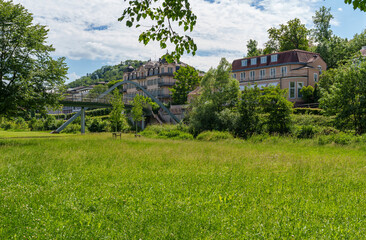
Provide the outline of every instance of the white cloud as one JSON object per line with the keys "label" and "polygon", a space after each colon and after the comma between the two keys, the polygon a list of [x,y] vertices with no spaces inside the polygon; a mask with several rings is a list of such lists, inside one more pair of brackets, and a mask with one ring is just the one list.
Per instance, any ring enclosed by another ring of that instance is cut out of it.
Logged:
{"label": "white cloud", "polygon": [[338,8],[338,11],[342,12],[344,10],[342,8]]}
{"label": "white cloud", "polygon": [[81,77],[82,76],[77,75],[74,71],[73,73],[70,73],[67,75],[68,79],[66,82],[68,83],[73,81]]}
{"label": "white cloud", "polygon": [[[14,2],[22,4],[34,14],[35,22],[48,26],[50,30],[49,35],[49,42],[53,44],[56,49],[55,56],[64,56],[73,60],[86,59],[92,60],[101,59],[111,63],[116,63],[128,59],[138,59],[145,60],[161,56],[167,50],[161,50],[158,44],[154,43],[145,46],[137,41],[140,30],[127,28],[125,24],[117,21],[127,4],[124,0],[33,0],[15,0]],[[198,17],[197,25],[192,35],[199,48],[198,56],[183,56],[182,61],[204,70],[208,70],[212,66],[217,66],[221,57],[225,57],[230,61],[243,56],[246,52],[246,42],[250,39],[256,39],[261,47],[267,40],[267,29],[284,23],[296,17],[306,24],[311,24],[311,17],[314,11],[314,4],[319,0],[264,0],[259,3],[262,9],[252,6],[253,0],[222,0],[212,3],[202,0],[191,0],[192,9]],[[108,28],[101,31],[90,29],[99,27]]]}

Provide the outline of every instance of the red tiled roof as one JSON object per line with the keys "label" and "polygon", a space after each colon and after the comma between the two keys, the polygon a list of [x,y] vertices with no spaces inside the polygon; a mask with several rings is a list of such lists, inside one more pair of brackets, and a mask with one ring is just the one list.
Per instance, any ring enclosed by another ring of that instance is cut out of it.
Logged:
{"label": "red tiled roof", "polygon": [[[253,68],[257,68],[262,67],[282,64],[289,63],[309,63],[313,62],[321,56],[319,54],[302,50],[294,49],[295,50],[291,50],[283,52],[275,53],[271,54],[245,58],[234,60],[232,64],[232,69],[233,71],[242,70]],[[271,62],[271,56],[273,55],[278,55],[278,58],[276,62]],[[251,65],[251,61],[250,60],[254,58],[257,58],[257,64],[253,65]],[[248,60],[247,62],[247,66],[243,67],[241,64],[242,59],[243,60]],[[267,57],[267,59],[266,63],[261,64],[261,57]]]}

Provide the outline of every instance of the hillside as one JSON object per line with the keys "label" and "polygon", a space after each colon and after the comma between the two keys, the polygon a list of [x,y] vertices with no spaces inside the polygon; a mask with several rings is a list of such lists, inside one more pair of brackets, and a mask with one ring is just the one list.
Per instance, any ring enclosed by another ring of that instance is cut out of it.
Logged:
{"label": "hillside", "polygon": [[123,73],[127,70],[128,66],[132,66],[132,67],[136,68],[146,63],[146,61],[132,60],[128,60],[126,61],[121,63],[113,66],[104,66],[90,74],[87,74],[87,76],[84,76],[74,81],[69,83],[67,86],[71,88],[82,86],[88,86],[94,84],[98,82],[108,82],[116,80],[119,80],[123,78]]}

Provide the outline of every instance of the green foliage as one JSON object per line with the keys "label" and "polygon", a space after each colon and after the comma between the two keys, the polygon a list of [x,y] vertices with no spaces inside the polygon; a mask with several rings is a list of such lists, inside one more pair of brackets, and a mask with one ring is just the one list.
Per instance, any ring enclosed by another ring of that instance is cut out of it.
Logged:
{"label": "green foliage", "polygon": [[334,123],[334,118],[332,117],[320,115],[304,114],[295,114],[290,116],[294,124],[301,126],[310,125],[322,127],[333,127]]}
{"label": "green foliage", "polygon": [[266,54],[275,52],[295,49],[308,50],[309,48],[309,42],[308,38],[309,34],[309,30],[305,26],[305,24],[301,24],[301,22],[297,17],[295,19],[288,21],[286,25],[282,23],[278,29],[274,28],[270,28],[268,31],[269,37],[269,41],[265,44],[266,48],[264,51]]}
{"label": "green foliage", "polygon": [[314,30],[312,31],[316,41],[318,42],[322,42],[330,39],[332,35],[332,31],[329,29],[331,28],[330,21],[334,18],[332,14],[330,12],[331,8],[327,8],[323,6],[319,9],[319,10],[315,12],[315,16],[313,16]]}
{"label": "green foliage", "polygon": [[247,56],[245,57],[252,57],[261,55],[264,52],[260,49],[258,49],[258,42],[256,40],[250,39],[247,43],[246,48],[247,46]]}
{"label": "green foliage", "polygon": [[322,109],[318,108],[293,108],[293,113],[296,114],[300,114],[317,115],[322,115],[323,113]]}
{"label": "green foliage", "polygon": [[66,78],[67,70],[64,57],[54,60],[49,54],[55,49],[50,45],[46,45],[48,32],[47,27],[37,24],[33,24],[33,16],[24,7],[19,4],[15,4],[11,1],[0,0],[0,17],[1,21],[0,56],[0,115],[14,116],[19,114],[19,111],[26,111],[36,110],[45,112],[47,107],[57,107],[59,99],[64,89],[64,83]]}
{"label": "green foliage", "polygon": [[204,76],[201,83],[202,94],[199,99],[200,102],[212,101],[216,110],[221,111],[225,108],[234,108],[239,98],[239,84],[237,80],[231,77],[231,64],[224,58],[222,58],[217,68],[215,69],[211,68]]}
{"label": "green foliage", "polygon": [[[175,58],[178,61],[185,51],[194,55],[197,51],[197,47],[192,38],[187,35],[179,35],[181,31],[188,32],[186,31],[192,32],[196,22],[197,18],[191,10],[189,0],[178,1],[174,0],[165,0],[161,3],[157,0],[142,1],[136,0],[131,0],[128,7],[124,10],[122,15],[119,19],[119,21],[126,21],[126,26],[130,27],[134,26],[138,29],[142,24],[140,23],[144,20],[150,24],[153,22],[152,27],[142,32],[139,37],[139,41],[146,45],[151,41],[158,41],[162,49],[167,48],[167,41],[175,45],[175,50],[170,54],[166,58],[168,62],[172,62]],[[180,31],[173,31],[172,24],[178,24]]]}
{"label": "green foliage", "polygon": [[157,138],[166,138],[178,140],[193,140],[193,136],[189,133],[188,132],[188,127],[183,125],[149,125],[145,130],[141,132],[141,135],[148,137]]}
{"label": "green foliage", "polygon": [[312,138],[318,133],[318,129],[315,127],[311,125],[304,125],[306,126],[301,126],[299,130],[298,130],[296,134],[297,138],[304,138],[309,139],[307,138]]}
{"label": "green foliage", "polygon": [[199,76],[198,71],[193,68],[193,67],[188,66],[186,67],[182,67],[177,71],[174,73],[174,77],[176,80],[175,85],[170,89],[172,93],[172,98],[173,104],[185,104],[187,103],[187,99],[188,93],[194,90],[200,83],[202,77]]}
{"label": "green foliage", "polygon": [[[222,130],[220,120],[231,119],[234,117],[230,112],[234,110],[239,98],[239,82],[231,77],[231,65],[227,60],[223,58],[217,68],[218,69],[210,69],[204,76],[201,82],[202,93],[192,105],[192,110],[190,114],[190,126],[192,131],[195,135],[206,130]],[[225,118],[224,116],[229,113],[231,117]],[[231,110],[229,111],[221,112],[226,109]]]}
{"label": "green foliage", "polygon": [[208,141],[216,141],[220,140],[233,139],[233,137],[229,132],[213,131],[207,131],[200,133],[197,137],[196,136],[197,140]]}
{"label": "green foliage", "polygon": [[101,85],[97,85],[92,89],[90,90],[87,97],[90,98],[96,98],[100,96],[100,95],[108,90],[108,86],[107,85],[99,84]]}
{"label": "green foliage", "polygon": [[327,115],[334,115],[336,127],[340,129],[344,129],[349,126],[352,126],[353,130],[358,134],[362,134],[366,132],[366,81],[365,83],[366,75],[366,62],[362,57],[351,61],[345,65],[339,68],[334,70],[334,75],[332,75],[333,79],[331,81],[335,83],[328,89],[322,90],[322,97],[320,100],[320,105],[324,110]]}
{"label": "green foliage", "polygon": [[306,86],[304,86],[300,91],[300,92],[302,95],[302,99],[307,103],[311,103],[315,102],[314,95],[314,88],[310,85]]}
{"label": "green foliage", "polygon": [[122,63],[112,66],[103,66],[102,68],[98,69],[92,73],[82,77],[68,84],[68,87],[72,88],[82,86],[89,86],[95,84],[99,82],[108,82],[108,87],[112,86],[119,81],[123,80],[123,74],[127,71],[129,66],[132,66],[133,68],[137,68],[146,63],[146,61],[132,60],[127,60],[124,62],[120,62]]}
{"label": "green foliage", "polygon": [[89,132],[106,132],[110,130],[110,126],[108,121],[104,121],[100,119],[96,118],[94,118],[87,127],[88,127]]}
{"label": "green foliage", "polygon": [[264,113],[269,115],[266,118],[265,122],[267,126],[269,133],[278,133],[282,134],[290,132],[292,122],[291,120],[291,116],[293,104],[287,100],[287,91],[279,88],[268,87],[263,89],[263,94],[260,98],[260,104]]}
{"label": "green foliage", "polygon": [[113,90],[113,96],[111,100],[111,105],[112,103],[113,108],[110,114],[110,120],[112,131],[117,132],[119,132],[126,128],[127,128],[127,122],[123,112],[124,110],[123,96],[120,94],[118,89]]}
{"label": "green foliage", "polygon": [[261,97],[260,89],[256,86],[251,89],[245,88],[241,95],[241,101],[239,102],[238,111],[240,115],[239,121],[237,125],[237,129],[236,134],[241,137],[245,138],[249,137],[255,133],[260,132],[260,126],[261,126],[259,114],[261,110],[260,105],[260,95]]}
{"label": "green foliage", "polygon": [[365,12],[366,10],[366,1],[364,0],[345,0],[343,1],[347,4],[352,4],[354,9],[360,9],[360,10]]}

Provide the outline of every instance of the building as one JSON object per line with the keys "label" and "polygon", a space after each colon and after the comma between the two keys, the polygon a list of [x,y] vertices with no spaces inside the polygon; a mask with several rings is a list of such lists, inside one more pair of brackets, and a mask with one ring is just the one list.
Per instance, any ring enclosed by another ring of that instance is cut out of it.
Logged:
{"label": "building", "polygon": [[[183,63],[167,63],[165,59],[159,59],[159,61],[149,61],[145,64],[136,69],[129,67],[128,72],[124,73],[123,79],[135,82],[140,85],[155,97],[165,104],[171,102],[171,93],[170,88],[175,84],[174,73],[182,66],[188,66]],[[129,103],[137,95],[146,95],[143,91],[132,84],[124,84],[123,88],[124,96],[124,103]]]}
{"label": "building", "polygon": [[253,57],[234,60],[232,64],[232,76],[239,81],[241,89],[243,90],[245,86],[252,87],[256,84],[260,88],[271,86],[278,86],[282,89],[288,89],[288,100],[294,102],[302,102],[302,97],[300,91],[302,87],[310,85],[313,86],[318,82],[320,73],[328,67],[319,54],[296,49],[288,51]]}

